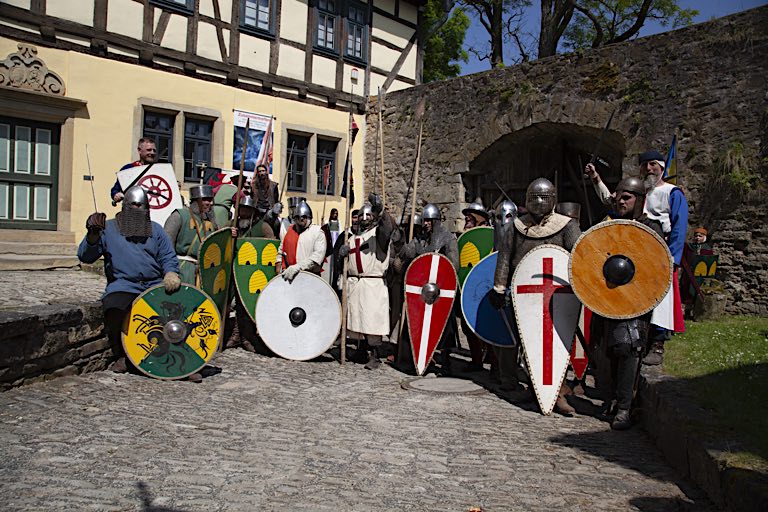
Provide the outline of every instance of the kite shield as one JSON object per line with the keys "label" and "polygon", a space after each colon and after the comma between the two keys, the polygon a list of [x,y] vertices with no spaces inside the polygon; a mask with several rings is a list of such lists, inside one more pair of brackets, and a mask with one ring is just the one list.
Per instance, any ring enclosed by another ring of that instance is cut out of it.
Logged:
{"label": "kite shield", "polygon": [[258,299],[267,284],[276,274],[276,258],[279,246],[279,240],[264,238],[243,238],[236,241],[237,252],[233,267],[233,276],[240,299],[248,315],[255,321],[255,310]]}
{"label": "kite shield", "polygon": [[231,228],[227,227],[214,232],[206,237],[200,247],[198,255],[198,261],[200,277],[200,288],[211,297],[218,308],[219,312],[223,314],[226,306],[231,297],[227,295],[228,284],[231,277],[233,252]]}

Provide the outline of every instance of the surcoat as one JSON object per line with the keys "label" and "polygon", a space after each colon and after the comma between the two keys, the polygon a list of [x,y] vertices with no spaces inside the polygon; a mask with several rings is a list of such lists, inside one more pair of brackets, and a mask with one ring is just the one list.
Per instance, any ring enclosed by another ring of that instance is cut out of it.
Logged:
{"label": "surcoat", "polygon": [[385,279],[385,275],[389,266],[390,255],[388,250],[384,259],[380,261],[377,256],[376,245],[377,226],[350,238],[350,246],[348,266],[347,295],[348,312],[347,321],[349,330],[365,334],[386,335],[390,334],[389,319],[389,294]]}

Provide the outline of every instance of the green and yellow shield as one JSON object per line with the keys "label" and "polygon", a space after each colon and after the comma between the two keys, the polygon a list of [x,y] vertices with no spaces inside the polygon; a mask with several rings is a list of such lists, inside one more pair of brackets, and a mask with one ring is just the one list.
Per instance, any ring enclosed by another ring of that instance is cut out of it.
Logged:
{"label": "green and yellow shield", "polygon": [[279,240],[264,238],[243,238],[237,240],[237,247],[236,256],[233,267],[234,278],[239,297],[250,318],[255,321],[255,310],[258,299],[262,291],[267,284],[276,274],[276,261],[279,245]]}
{"label": "green and yellow shield", "polygon": [[184,284],[174,294],[167,294],[163,285],[158,285],[147,290],[134,300],[128,319],[127,330],[122,333],[122,343],[127,357],[135,367],[148,376],[164,380],[180,379],[198,371],[212,358],[219,346],[222,331],[220,314],[211,298],[197,288]]}
{"label": "green and yellow shield", "polygon": [[470,229],[462,234],[458,239],[459,260],[460,264],[457,273],[460,289],[463,285],[464,281],[472,268],[482,259],[493,251],[494,231],[492,227],[487,227],[483,226]]}
{"label": "green and yellow shield", "polygon": [[229,299],[227,293],[229,281],[231,277],[232,259],[233,254],[231,228],[224,228],[212,233],[204,239],[198,254],[198,261],[200,277],[200,288],[213,299],[220,313],[223,314]]}

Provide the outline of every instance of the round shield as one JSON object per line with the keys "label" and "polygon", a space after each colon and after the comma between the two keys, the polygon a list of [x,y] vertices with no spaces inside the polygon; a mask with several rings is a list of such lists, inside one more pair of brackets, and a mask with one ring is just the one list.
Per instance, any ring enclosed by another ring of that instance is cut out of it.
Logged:
{"label": "round shield", "polygon": [[471,270],[478,262],[493,251],[494,239],[494,228],[482,226],[470,229],[459,236],[457,243],[459,251],[459,267],[457,271],[457,275],[459,283],[459,288],[463,286],[464,281]]}
{"label": "round shield", "polygon": [[255,321],[259,334],[267,346],[276,354],[287,359],[302,361],[316,358],[328,350],[336,339],[341,326],[341,308],[337,295],[326,281],[317,275],[306,272],[300,272],[291,283],[279,277],[271,280],[264,288],[256,305]]}
{"label": "round shield", "polygon": [[574,292],[584,305],[598,315],[613,319],[626,319],[638,317],[654,309],[661,301],[669,290],[672,278],[673,261],[665,241],[649,228],[636,221],[624,220],[611,220],[596,225],[581,235],[573,247],[569,265],[569,278]]}
{"label": "round shield", "polygon": [[467,324],[474,333],[485,342],[502,347],[513,347],[516,342],[511,329],[512,311],[508,306],[499,311],[491,305],[489,296],[494,287],[494,277],[498,253],[494,252],[481,260],[471,269],[464,282],[461,297],[461,309]]}
{"label": "round shield", "polygon": [[211,298],[199,289],[182,284],[179,290],[170,295],[166,293],[163,285],[157,285],[145,291],[134,300],[129,316],[127,332],[122,332],[122,344],[127,357],[135,367],[148,376],[165,380],[180,379],[198,371],[211,359],[218,348],[222,334],[221,320],[218,310]]}

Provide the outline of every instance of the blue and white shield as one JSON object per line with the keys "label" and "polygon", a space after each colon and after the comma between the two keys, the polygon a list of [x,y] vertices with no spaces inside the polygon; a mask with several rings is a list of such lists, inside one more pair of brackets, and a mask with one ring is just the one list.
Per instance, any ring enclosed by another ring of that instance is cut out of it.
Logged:
{"label": "blue and white shield", "polygon": [[493,252],[478,262],[471,270],[465,279],[461,294],[461,306],[464,317],[471,330],[482,340],[493,345],[504,347],[510,347],[516,344],[512,330],[514,316],[509,305],[499,311],[491,305],[489,296],[493,289],[494,281],[494,276],[497,260],[497,252]]}

